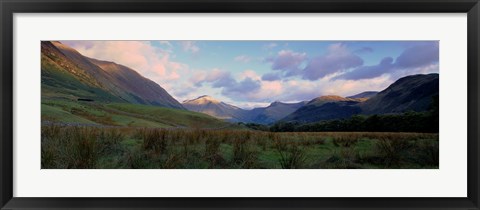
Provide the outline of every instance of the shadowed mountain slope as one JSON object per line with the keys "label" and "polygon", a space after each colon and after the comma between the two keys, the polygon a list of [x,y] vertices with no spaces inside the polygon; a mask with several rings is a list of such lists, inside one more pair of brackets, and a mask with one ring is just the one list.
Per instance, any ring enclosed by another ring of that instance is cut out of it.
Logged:
{"label": "shadowed mountain slope", "polygon": [[367,114],[399,113],[409,111],[424,111],[429,109],[433,101],[433,97],[439,95],[439,74],[428,74],[426,75],[415,75],[404,77],[399,79],[387,88],[368,100],[361,104],[362,113]]}
{"label": "shadowed mountain slope", "polygon": [[373,95],[373,93],[369,94],[361,93],[361,94],[345,98],[338,96],[324,96],[316,98],[283,119],[283,121],[312,122],[327,120],[348,118],[353,115],[360,114],[370,115],[375,114],[404,113],[402,112],[415,111],[420,112],[430,110],[435,97],[439,96],[439,74],[429,74],[425,75],[417,75],[407,76],[399,79],[384,90],[367,99],[363,96]]}

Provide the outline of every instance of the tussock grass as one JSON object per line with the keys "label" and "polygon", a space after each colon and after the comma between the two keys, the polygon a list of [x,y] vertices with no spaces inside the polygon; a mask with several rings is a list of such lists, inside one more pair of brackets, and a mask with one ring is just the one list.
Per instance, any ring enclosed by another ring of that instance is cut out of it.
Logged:
{"label": "tussock grass", "polygon": [[303,168],[307,159],[306,152],[305,148],[302,147],[297,144],[299,143],[291,143],[284,141],[276,141],[275,144],[275,148],[277,152],[278,152],[280,157],[278,161],[283,169],[292,169]]}
{"label": "tussock grass", "polygon": [[439,161],[438,134],[408,133],[368,133],[358,132],[276,133],[259,131],[237,130],[140,128],[113,127],[109,128],[70,126],[42,126],[42,168],[147,168],[170,169],[205,169],[210,168],[225,169],[259,169],[264,168],[277,169],[324,168],[438,168]]}
{"label": "tussock grass", "polygon": [[96,168],[96,164],[100,156],[115,152],[119,143],[124,137],[117,129],[105,129],[81,127],[42,126],[42,168]]}

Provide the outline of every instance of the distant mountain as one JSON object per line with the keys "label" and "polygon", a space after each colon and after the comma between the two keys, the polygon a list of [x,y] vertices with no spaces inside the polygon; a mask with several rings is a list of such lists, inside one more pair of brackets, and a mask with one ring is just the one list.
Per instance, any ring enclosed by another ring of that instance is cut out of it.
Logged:
{"label": "distant mountain", "polygon": [[323,96],[312,100],[305,105],[281,120],[284,121],[311,122],[326,120],[348,118],[356,114],[363,114],[367,115],[376,114],[399,113],[410,111],[427,111],[431,107],[434,97],[438,97],[439,93],[439,74],[430,74],[426,75],[417,75],[407,76],[399,79],[384,90],[365,100],[365,97],[374,93],[363,93],[353,96],[345,98],[338,96]]}
{"label": "distant mountain", "polygon": [[433,74],[407,76],[399,79],[387,88],[368,100],[361,104],[362,113],[367,114],[399,113],[409,111],[424,111],[429,109],[432,103],[434,97],[439,96],[439,74]]}
{"label": "distant mountain", "polygon": [[98,101],[111,102],[125,102],[139,104],[153,105],[172,108],[184,109],[183,106],[170,95],[159,85],[152,81],[142,76],[134,70],[122,65],[111,62],[98,60],[84,56],[74,49],[64,44],[57,42],[41,41],[41,50],[42,60],[41,64],[42,74],[42,97],[58,99],[65,99],[76,100],[81,98]]}
{"label": "distant mountain", "polygon": [[308,102],[302,101],[304,102],[294,103],[288,103],[278,102],[279,101],[271,103],[268,107],[256,108],[252,109],[254,110],[249,111],[250,119],[250,121],[255,123],[262,124],[270,124],[275,122],[287,116],[306,104]]}
{"label": "distant mountain", "polygon": [[208,95],[204,95],[192,100],[187,100],[182,103],[185,108],[191,111],[199,112],[204,113],[217,118],[226,120],[234,122],[242,122],[246,121],[247,117],[247,111],[240,108],[220,101]]}
{"label": "distant mountain", "polygon": [[205,95],[194,99],[184,101],[182,104],[187,110],[204,113],[217,118],[227,120],[233,122],[255,123],[262,124],[269,124],[277,121],[292,113],[299,108],[303,106],[306,102],[293,103],[273,102],[268,107],[255,108],[251,110],[246,110],[220,101],[210,96]]}
{"label": "distant mountain", "polygon": [[316,121],[336,119],[349,117],[355,114],[359,114],[361,111],[360,107],[354,106],[360,103],[360,100],[333,95],[329,95],[316,98],[308,102],[308,103],[291,114],[282,119],[282,121],[314,122]]}
{"label": "distant mountain", "polygon": [[345,98],[340,96],[334,95],[328,95],[324,96],[318,97],[308,102],[306,105],[311,105],[320,106],[327,103],[334,102],[359,102],[359,100],[352,98]]}
{"label": "distant mountain", "polygon": [[366,100],[374,96],[379,92],[377,91],[366,91],[352,96],[348,96],[347,98],[360,99],[364,99]]}

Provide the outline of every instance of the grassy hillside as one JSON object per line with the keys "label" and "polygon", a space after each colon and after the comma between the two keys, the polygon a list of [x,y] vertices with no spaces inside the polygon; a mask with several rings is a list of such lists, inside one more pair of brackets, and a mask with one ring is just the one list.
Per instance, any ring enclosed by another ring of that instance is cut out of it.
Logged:
{"label": "grassy hillside", "polygon": [[111,62],[92,59],[82,55],[74,49],[58,42],[42,42],[42,60],[41,64],[42,76],[42,97],[53,99],[67,99],[74,100],[78,98],[86,98],[97,101],[106,102],[116,102],[142,104],[153,105],[180,109],[184,109],[182,105],[166,92],[161,86],[150,80],[144,77],[134,70],[127,67]]}
{"label": "grassy hillside", "polygon": [[[121,102],[121,100],[104,90],[97,84],[92,83],[93,79],[87,75],[79,76],[75,76],[63,67],[59,65],[47,56],[42,55],[42,82],[41,80],[42,88],[42,98],[59,99],[69,99],[73,100],[80,97],[93,99],[99,101],[112,101]],[[73,69],[72,71],[81,72],[75,65],[69,63],[65,65]]]}
{"label": "grassy hillside", "polygon": [[60,100],[42,99],[42,122],[48,122],[70,124],[75,124],[97,126],[121,126],[142,127],[165,128],[206,128],[210,129],[237,128],[238,126],[219,120],[205,114],[182,110],[146,105],[119,103],[82,102],[70,100]]}

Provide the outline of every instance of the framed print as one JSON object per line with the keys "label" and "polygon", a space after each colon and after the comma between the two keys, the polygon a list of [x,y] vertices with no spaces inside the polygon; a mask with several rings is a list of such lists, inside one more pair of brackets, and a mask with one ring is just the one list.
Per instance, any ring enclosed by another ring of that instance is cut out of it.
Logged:
{"label": "framed print", "polygon": [[113,1],[1,1],[2,14],[1,153],[0,177],[2,209],[84,209],[277,209],[372,209],[478,209],[478,162],[479,158],[478,131],[478,59],[478,1],[344,1],[229,1]]}

